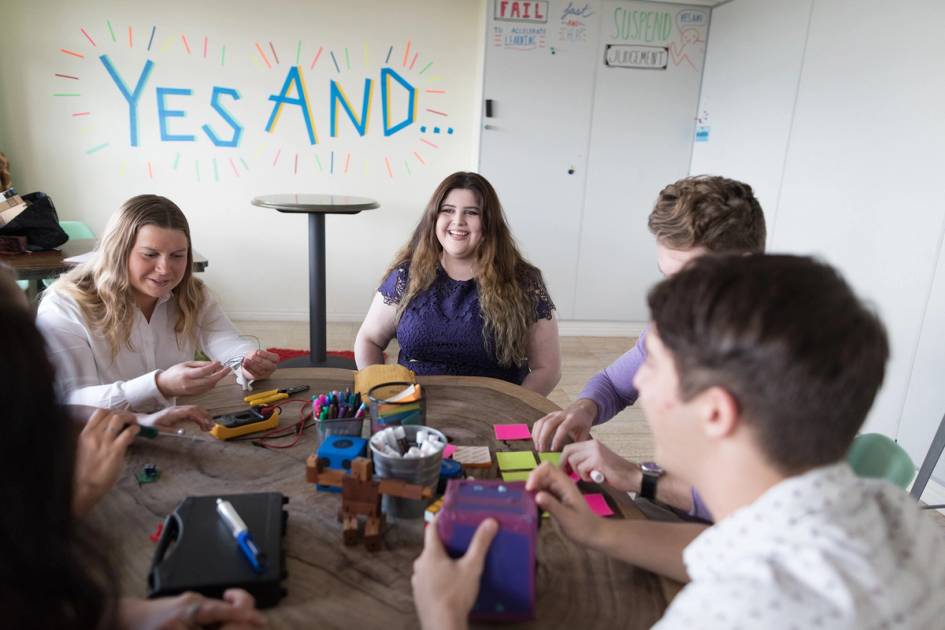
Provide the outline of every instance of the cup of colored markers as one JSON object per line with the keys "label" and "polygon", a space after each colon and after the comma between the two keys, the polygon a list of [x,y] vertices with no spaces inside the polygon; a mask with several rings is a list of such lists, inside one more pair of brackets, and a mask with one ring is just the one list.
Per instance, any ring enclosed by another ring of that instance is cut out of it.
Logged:
{"label": "cup of colored markers", "polygon": [[368,411],[368,405],[361,402],[361,396],[347,388],[343,390],[335,390],[315,395],[311,397],[313,416],[316,427],[316,450],[327,437],[333,435],[342,435],[361,436],[363,423]]}

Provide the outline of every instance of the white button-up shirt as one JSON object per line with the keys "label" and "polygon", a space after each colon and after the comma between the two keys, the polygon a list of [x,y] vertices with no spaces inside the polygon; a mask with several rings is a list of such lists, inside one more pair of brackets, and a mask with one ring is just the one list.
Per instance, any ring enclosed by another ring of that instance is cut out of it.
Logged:
{"label": "white button-up shirt", "polygon": [[[59,291],[46,291],[38,309],[37,324],[46,339],[50,359],[56,368],[58,385],[63,400],[71,404],[149,412],[174,404],[174,400],[163,397],[157,386],[156,377],[159,372],[181,362],[193,361],[197,347],[212,359],[223,362],[256,350],[256,344],[240,337],[238,332],[208,291],[204,289],[204,305],[198,315],[197,337],[196,344],[190,339],[178,336],[174,329],[179,311],[170,294],[159,299],[149,322],[138,308],[133,308],[130,338],[132,350],[122,342],[115,357],[105,337],[100,331],[90,329],[80,308],[73,298]],[[237,378],[242,382],[243,378],[238,369]]]}
{"label": "white button-up shirt", "polygon": [[684,550],[684,559],[691,581],[675,599],[656,628],[663,630],[688,628],[763,629],[877,629],[884,628],[945,629],[945,534],[907,493],[887,482],[857,478],[846,463],[815,469],[777,484],[749,506],[742,508],[701,534]]}

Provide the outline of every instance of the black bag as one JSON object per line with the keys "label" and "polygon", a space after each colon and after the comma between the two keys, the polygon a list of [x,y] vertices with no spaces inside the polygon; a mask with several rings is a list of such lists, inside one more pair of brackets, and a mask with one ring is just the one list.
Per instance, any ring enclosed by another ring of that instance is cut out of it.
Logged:
{"label": "black bag", "polygon": [[22,199],[29,204],[23,212],[7,224],[0,228],[0,235],[23,236],[27,238],[27,248],[31,251],[42,251],[56,248],[68,241],[68,236],[60,225],[57,213],[51,198],[41,191],[22,195]]}

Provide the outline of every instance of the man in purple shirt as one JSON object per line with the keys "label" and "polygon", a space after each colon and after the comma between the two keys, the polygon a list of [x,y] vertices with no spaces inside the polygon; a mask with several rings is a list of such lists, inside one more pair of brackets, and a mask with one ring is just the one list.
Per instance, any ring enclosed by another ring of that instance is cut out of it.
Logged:
{"label": "man in purple shirt", "polygon": [[[638,399],[632,379],[646,358],[645,329],[633,347],[588,382],[574,402],[564,409],[547,415],[536,422],[532,431],[536,449],[540,451],[563,451],[562,460],[585,480],[599,480],[601,474],[610,486],[658,500],[705,520],[711,520],[711,515],[691,487],[672,475],[665,475],[657,464],[650,462],[639,464],[626,460],[591,438],[590,427],[609,420]],[[764,252],[766,235],[764,214],[750,186],[741,182],[716,176],[698,176],[685,178],[667,186],[661,191],[648,220],[648,227],[657,239],[657,263],[663,276],[672,276],[693,259],[704,254]]]}

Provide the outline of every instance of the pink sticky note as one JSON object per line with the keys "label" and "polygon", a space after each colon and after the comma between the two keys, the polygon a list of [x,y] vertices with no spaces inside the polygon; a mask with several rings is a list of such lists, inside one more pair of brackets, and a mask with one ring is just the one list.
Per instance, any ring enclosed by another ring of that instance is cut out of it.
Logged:
{"label": "pink sticky note", "polygon": [[613,509],[612,511],[602,494],[597,493],[595,494],[585,494],[584,498],[590,508],[598,515],[606,517],[614,514]]}
{"label": "pink sticky note", "polygon": [[494,425],[496,439],[501,440],[527,440],[532,438],[527,424],[522,423],[520,424],[498,424]]}
{"label": "pink sticky note", "polygon": [[574,481],[577,482],[581,480],[581,478],[579,474],[573,471],[569,471],[571,472],[568,472],[568,476]]}
{"label": "pink sticky note", "polygon": [[451,458],[456,450],[456,446],[451,444],[447,444],[444,449],[443,458]]}

